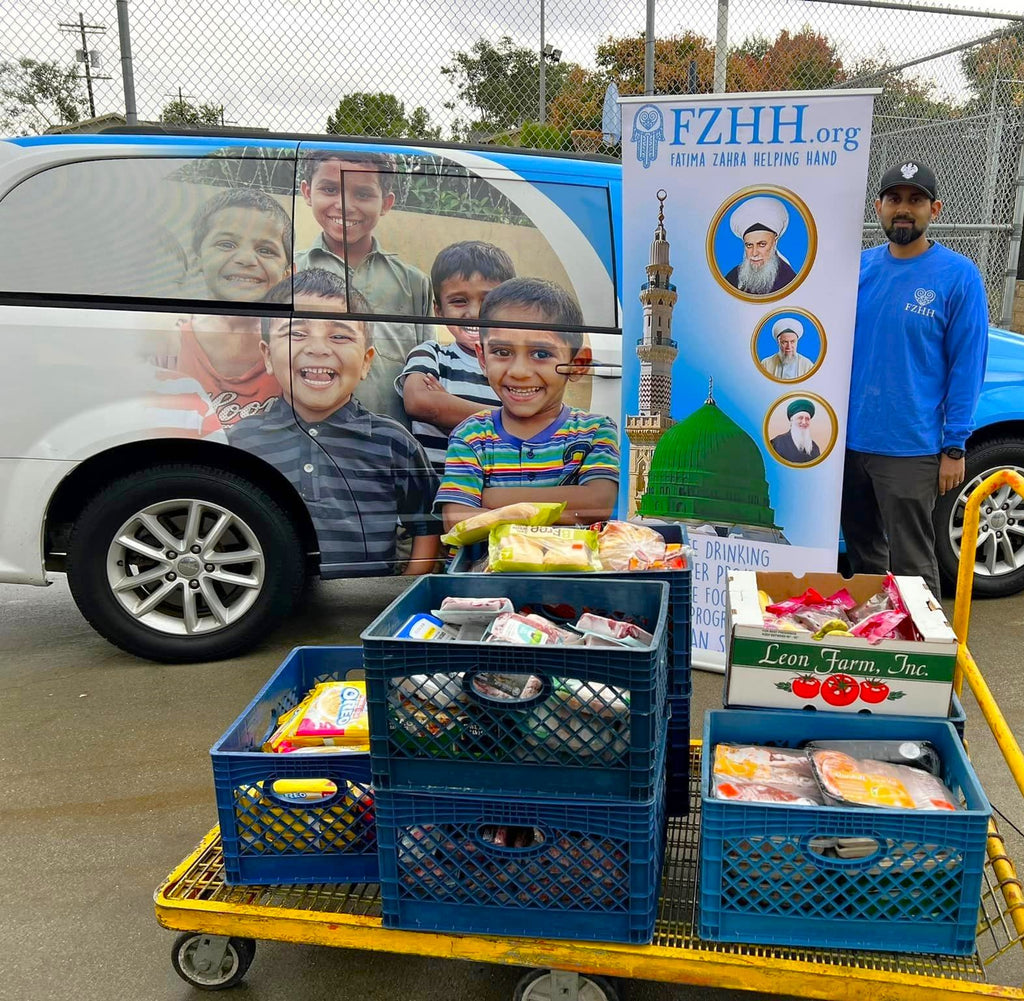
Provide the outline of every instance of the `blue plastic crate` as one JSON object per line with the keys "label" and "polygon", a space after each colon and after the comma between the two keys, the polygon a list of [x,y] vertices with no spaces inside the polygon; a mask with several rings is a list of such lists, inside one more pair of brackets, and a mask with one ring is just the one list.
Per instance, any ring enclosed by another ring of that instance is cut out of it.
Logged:
{"label": "blue plastic crate", "polygon": [[[347,680],[363,669],[360,647],[295,647],[255,698],[210,750],[225,864],[225,881],[230,884],[291,884],[329,882],[377,882],[378,869],[369,755],[303,754],[271,754],[259,750],[284,712],[297,704],[318,682]],[[323,803],[298,805],[275,796],[272,786],[277,779],[331,779],[339,792]]]}
{"label": "blue plastic crate", "polygon": [[690,723],[691,695],[669,696],[670,715],[667,728],[666,777],[666,807],[668,816],[685,816],[689,813],[690,757]]}
{"label": "blue plastic crate", "polygon": [[[664,781],[646,803],[569,803],[542,799],[386,791],[376,794],[381,864],[381,895],[384,927],[420,931],[640,943],[651,942],[657,912],[665,836]],[[540,831],[543,841],[524,848],[499,848],[483,840],[484,830],[501,826]]]}
{"label": "blue plastic crate", "polygon": [[[953,726],[943,720],[761,710],[757,711],[710,711],[705,715],[702,793],[700,936],[710,940],[792,946],[970,955],[974,949],[990,806]],[[812,739],[922,739],[933,742],[942,759],[946,784],[966,801],[966,810],[953,812],[841,807],[804,807],[720,801],[709,796],[714,747],[721,741],[796,747]],[[819,850],[834,838],[870,838],[878,847],[870,856],[859,859],[827,857]]]}
{"label": "blue plastic crate", "polygon": [[[691,570],[681,571],[658,570],[633,572],[621,571],[604,571],[597,573],[560,573],[556,575],[580,578],[660,581],[669,584],[668,620],[666,633],[668,654],[668,691],[670,695],[684,695],[691,689]],[[472,566],[487,554],[487,542],[481,542],[458,550],[447,570],[449,574],[472,574]],[[648,526],[663,535],[670,542],[685,542],[679,526],[653,526]],[[514,575],[500,574],[504,578]]]}
{"label": "blue plastic crate", "polygon": [[[431,576],[420,578],[362,633],[370,714],[373,779],[377,789],[448,789],[519,795],[650,799],[657,781],[657,748],[664,742],[666,722],[666,655],[664,641],[668,586],[655,582],[490,576]],[[584,609],[630,619],[655,635],[652,647],[527,646],[499,643],[400,639],[393,636],[411,615],[436,609],[448,595],[477,597],[508,596],[514,605],[572,622]],[[526,703],[512,703],[487,698],[473,689],[473,678],[481,672],[538,676],[543,689]],[[565,696],[567,689],[583,685],[586,703]],[[433,698],[440,683],[444,691],[442,699]]]}

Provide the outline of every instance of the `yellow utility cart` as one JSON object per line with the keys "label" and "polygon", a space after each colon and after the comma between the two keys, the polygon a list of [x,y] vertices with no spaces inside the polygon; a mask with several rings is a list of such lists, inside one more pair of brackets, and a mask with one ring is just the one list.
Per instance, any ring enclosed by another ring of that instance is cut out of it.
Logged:
{"label": "yellow utility cart", "polygon": [[[637,979],[821,999],[871,998],[880,1001],[951,1001],[969,996],[1024,1000],[1024,985],[1001,985],[988,981],[989,968],[1001,955],[1024,946],[1024,892],[995,822],[990,823],[975,955],[962,957],[719,944],[702,940],[697,936],[698,858],[701,816],[701,745],[691,743],[691,813],[685,818],[670,818],[658,920],[652,944],[643,946],[389,930],[382,926],[379,887],[375,884],[268,887],[226,886],[219,833],[215,827],[155,892],[156,916],[160,925],[179,932],[171,954],[174,968],[189,984],[212,991],[239,983],[251,963],[259,939],[531,967],[516,987],[514,1001],[617,1001],[613,978]],[[1024,796],[1024,757],[967,647],[968,629],[980,504],[995,492],[1024,494],[1024,478],[1005,469],[989,477],[970,495],[965,514],[954,623],[959,643],[956,688],[959,695],[965,677],[1018,787]]]}

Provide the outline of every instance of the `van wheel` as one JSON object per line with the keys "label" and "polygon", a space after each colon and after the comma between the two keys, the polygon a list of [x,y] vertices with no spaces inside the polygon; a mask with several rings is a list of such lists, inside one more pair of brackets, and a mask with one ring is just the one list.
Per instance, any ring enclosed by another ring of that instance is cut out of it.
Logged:
{"label": "van wheel", "polygon": [[289,613],[304,582],[304,556],[298,532],[272,496],[245,478],[210,466],[166,465],[123,477],[109,484],[88,502],[72,528],[66,569],[71,591],[80,611],[100,634],[126,651],[156,661],[180,663],[224,659],[244,652],[270,631]]}
{"label": "van wheel", "polygon": [[[1003,486],[981,505],[973,585],[974,594],[981,597],[1000,597],[1014,594],[1024,588],[1024,500],[1009,487]],[[1024,475],[1024,440],[1001,439],[984,443],[967,453],[965,482],[958,488],[939,498],[935,509],[936,551],[941,577],[950,591],[955,588],[967,498],[982,481],[994,472],[1005,468]]]}

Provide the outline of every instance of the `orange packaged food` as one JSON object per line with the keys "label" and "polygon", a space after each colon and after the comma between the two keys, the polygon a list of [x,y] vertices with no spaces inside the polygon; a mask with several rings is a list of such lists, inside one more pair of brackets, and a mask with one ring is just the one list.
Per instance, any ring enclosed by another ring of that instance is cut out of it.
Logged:
{"label": "orange packaged food", "polygon": [[858,759],[837,750],[817,750],[809,754],[814,774],[827,801],[836,805],[863,806],[893,809],[943,810],[954,811],[960,808],[950,791],[939,778],[923,770],[902,765],[868,759]]}

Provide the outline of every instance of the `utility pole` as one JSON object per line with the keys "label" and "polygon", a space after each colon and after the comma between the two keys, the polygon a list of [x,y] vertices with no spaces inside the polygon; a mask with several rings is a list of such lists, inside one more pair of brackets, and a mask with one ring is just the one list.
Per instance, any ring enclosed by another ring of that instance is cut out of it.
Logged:
{"label": "utility pole", "polygon": [[132,54],[131,54],[128,0],[116,0],[118,19],[119,43],[121,56],[122,74],[127,125],[136,125],[138,120],[135,95]]}
{"label": "utility pole", "polygon": [[88,99],[91,117],[96,118],[96,112],[93,85],[93,80],[107,80],[111,77],[100,75],[94,77],[92,73],[93,66],[99,67],[99,52],[89,49],[88,36],[95,34],[105,34],[107,29],[105,25],[85,24],[84,15],[79,11],[77,24],[58,22],[58,27],[65,33],[71,31],[79,33],[81,41],[81,48],[78,52],[78,60],[84,64],[84,78],[87,84]]}

